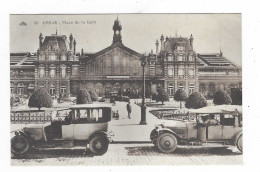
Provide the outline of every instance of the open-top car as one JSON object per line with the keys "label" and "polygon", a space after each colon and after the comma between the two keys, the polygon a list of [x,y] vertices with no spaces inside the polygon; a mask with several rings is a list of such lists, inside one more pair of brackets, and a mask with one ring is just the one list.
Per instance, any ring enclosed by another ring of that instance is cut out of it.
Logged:
{"label": "open-top car", "polygon": [[95,154],[101,155],[107,152],[109,143],[111,140],[112,133],[108,131],[108,122],[111,121],[111,105],[107,104],[85,104],[81,105],[74,105],[68,109],[64,109],[56,112],[56,119],[51,122],[43,124],[30,124],[20,130],[12,132],[11,143],[11,152],[16,155],[21,155],[27,153],[31,147],[39,149],[67,149],[82,148],[86,149],[88,145],[90,150]]}
{"label": "open-top car", "polygon": [[243,145],[242,140],[243,136],[242,129],[242,107],[233,105],[221,105],[217,106],[211,106],[189,111],[188,118],[185,117],[185,120],[163,120],[161,124],[157,125],[155,129],[151,131],[150,138],[152,141],[158,148],[158,149],[164,153],[169,153],[174,152],[178,145],[185,145],[208,146],[220,146],[235,145],[242,153]]}

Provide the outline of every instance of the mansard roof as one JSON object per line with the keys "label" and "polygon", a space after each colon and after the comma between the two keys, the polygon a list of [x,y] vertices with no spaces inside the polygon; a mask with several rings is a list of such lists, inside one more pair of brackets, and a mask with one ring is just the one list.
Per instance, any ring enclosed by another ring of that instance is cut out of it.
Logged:
{"label": "mansard roof", "polygon": [[192,50],[192,46],[191,48],[190,42],[188,38],[180,37],[171,37],[173,38],[168,38],[168,40],[166,40],[163,44],[163,52],[167,53],[171,53],[175,51],[174,50],[176,49],[176,46],[180,44],[185,46],[185,52],[193,51]]}
{"label": "mansard roof", "polygon": [[66,39],[66,36],[64,35],[53,35],[49,36],[45,36],[45,38],[42,45],[41,50],[45,50],[49,47],[47,46],[51,46],[54,45],[54,41],[57,41],[58,45],[58,48],[61,50],[67,50],[68,43]]}
{"label": "mansard roof", "polygon": [[85,54],[81,57],[82,61],[84,59],[86,61],[93,59],[94,59],[99,56],[106,53],[107,52],[115,48],[117,48],[117,47],[122,49],[136,56],[140,57],[143,56],[139,53],[138,53],[135,51],[125,46],[121,43],[116,43],[114,44],[113,44],[110,46],[98,52],[91,54],[93,53],[83,53]]}
{"label": "mansard roof", "polygon": [[208,66],[227,66],[238,67],[235,64],[225,57],[224,57],[222,53],[221,52],[219,53],[212,53],[202,54],[198,54],[198,57],[202,62],[203,63]]}

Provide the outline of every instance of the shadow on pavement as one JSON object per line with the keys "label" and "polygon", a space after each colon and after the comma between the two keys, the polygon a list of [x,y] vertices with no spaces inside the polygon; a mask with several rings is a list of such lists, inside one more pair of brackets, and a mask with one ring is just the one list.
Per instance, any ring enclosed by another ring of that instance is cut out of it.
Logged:
{"label": "shadow on pavement", "polygon": [[84,149],[70,150],[38,150],[34,149],[36,150],[32,150],[25,155],[18,156],[16,155],[12,155],[11,159],[39,159],[56,158],[71,158],[88,157],[92,157],[97,156],[99,155],[95,155],[88,150],[84,153]]}
{"label": "shadow on pavement", "polygon": [[157,147],[153,146],[137,146],[135,147],[125,147],[129,156],[138,156],[142,155],[149,156],[217,156],[223,156],[227,155],[231,156],[242,155],[242,153],[240,152],[233,152],[233,151],[229,149],[224,147],[212,148],[199,147],[195,148],[190,148],[192,147],[186,148],[177,148],[173,153],[167,154],[162,153]]}

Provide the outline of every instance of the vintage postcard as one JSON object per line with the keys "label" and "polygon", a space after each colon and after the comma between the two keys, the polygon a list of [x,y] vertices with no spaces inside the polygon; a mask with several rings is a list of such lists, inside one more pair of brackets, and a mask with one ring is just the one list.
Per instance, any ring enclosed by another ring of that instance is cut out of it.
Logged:
{"label": "vintage postcard", "polygon": [[241,14],[91,14],[27,14],[10,14],[10,101],[11,111],[10,115],[11,129],[11,165],[16,166],[83,166],[106,166],[167,165],[243,165],[243,144],[242,81]]}

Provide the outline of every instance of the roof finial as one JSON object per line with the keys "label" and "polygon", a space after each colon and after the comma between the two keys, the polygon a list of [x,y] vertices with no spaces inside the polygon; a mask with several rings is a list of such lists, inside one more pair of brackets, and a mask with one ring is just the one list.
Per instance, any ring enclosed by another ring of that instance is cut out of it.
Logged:
{"label": "roof finial", "polygon": [[57,31],[57,27],[56,30],[56,35],[58,35]]}

